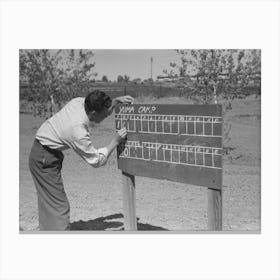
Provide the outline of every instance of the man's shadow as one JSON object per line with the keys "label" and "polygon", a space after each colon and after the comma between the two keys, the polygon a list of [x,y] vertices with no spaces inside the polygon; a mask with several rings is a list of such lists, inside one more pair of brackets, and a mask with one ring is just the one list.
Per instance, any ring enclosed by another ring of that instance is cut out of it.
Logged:
{"label": "man's shadow", "polygon": [[[78,231],[79,230],[100,231],[107,230],[120,231],[124,230],[124,226],[123,222],[118,220],[119,219],[123,219],[123,214],[119,213],[115,214],[104,217],[100,217],[93,220],[83,221],[82,220],[73,222],[70,225],[70,230]],[[139,218],[137,218],[137,230],[142,231],[165,231],[169,230],[162,227],[151,225],[149,224],[139,223]]]}

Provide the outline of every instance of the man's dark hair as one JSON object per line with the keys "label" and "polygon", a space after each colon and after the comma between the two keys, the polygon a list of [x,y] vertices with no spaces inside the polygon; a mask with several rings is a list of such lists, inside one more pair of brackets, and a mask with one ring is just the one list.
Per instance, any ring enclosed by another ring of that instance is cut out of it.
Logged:
{"label": "man's dark hair", "polygon": [[93,111],[99,112],[106,108],[110,108],[112,103],[112,99],[105,93],[99,90],[94,90],[87,95],[85,99],[85,104],[84,104],[86,112],[89,113]]}

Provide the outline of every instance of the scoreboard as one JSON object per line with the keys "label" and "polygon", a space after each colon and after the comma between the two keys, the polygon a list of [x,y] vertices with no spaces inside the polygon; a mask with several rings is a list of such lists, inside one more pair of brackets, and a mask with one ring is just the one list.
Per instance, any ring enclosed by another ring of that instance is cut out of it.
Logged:
{"label": "scoreboard", "polygon": [[117,105],[115,112],[116,130],[126,127],[128,132],[127,140],[118,146],[118,168],[132,175],[171,180],[184,183],[197,185],[215,189],[221,189],[222,185],[222,138],[223,130],[222,109],[222,105],[178,105],[139,104],[135,105]]}

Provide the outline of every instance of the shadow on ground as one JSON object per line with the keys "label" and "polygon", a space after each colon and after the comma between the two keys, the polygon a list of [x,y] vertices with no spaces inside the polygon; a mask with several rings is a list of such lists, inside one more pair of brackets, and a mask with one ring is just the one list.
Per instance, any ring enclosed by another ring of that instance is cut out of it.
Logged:
{"label": "shadow on ground", "polygon": [[[119,213],[115,214],[104,217],[100,217],[93,220],[83,221],[82,220],[73,222],[70,225],[70,230],[89,230],[94,231],[94,230],[98,231],[107,230],[119,231],[124,230],[123,219],[123,214]],[[149,224],[139,223],[139,218],[137,218],[137,229],[140,231],[165,231],[169,230],[162,227],[151,225]]]}

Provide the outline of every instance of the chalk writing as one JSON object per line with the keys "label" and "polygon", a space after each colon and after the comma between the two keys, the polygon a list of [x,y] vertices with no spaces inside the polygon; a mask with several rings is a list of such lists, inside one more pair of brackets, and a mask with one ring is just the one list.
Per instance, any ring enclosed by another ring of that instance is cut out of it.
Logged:
{"label": "chalk writing", "polygon": [[176,164],[218,169],[222,169],[222,148],[209,147],[201,146],[185,145],[169,144],[153,142],[144,142],[140,143],[140,141],[127,141],[120,146],[121,151],[119,155],[120,158],[125,158],[141,160]]}
{"label": "chalk writing", "polygon": [[[187,135],[190,136],[219,137],[222,137],[222,117],[208,116],[198,116],[176,115],[143,114],[121,113],[122,111],[115,116],[116,119],[117,129],[121,129],[122,127],[126,127],[129,132],[155,134]],[[139,107],[140,112],[141,111],[149,112],[153,109],[149,107]]]}

